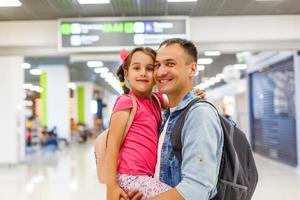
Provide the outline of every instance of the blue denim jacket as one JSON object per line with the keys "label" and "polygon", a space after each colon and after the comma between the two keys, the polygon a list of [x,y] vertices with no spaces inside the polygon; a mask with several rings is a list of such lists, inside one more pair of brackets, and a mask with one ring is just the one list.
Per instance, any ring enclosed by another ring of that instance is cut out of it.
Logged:
{"label": "blue denim jacket", "polygon": [[[216,187],[223,146],[223,135],[220,121],[214,108],[205,103],[199,103],[193,106],[187,114],[186,120],[183,128],[181,137],[182,143],[182,163],[180,164],[175,155],[170,157],[170,153],[172,150],[171,137],[173,128],[181,111],[192,99],[196,98],[193,92],[189,92],[179,104],[175,111],[171,115],[167,126],[166,135],[162,147],[161,157],[160,180],[165,183],[173,187],[187,200],[207,200],[215,196],[217,192]],[[161,128],[162,129],[166,120],[170,114],[170,110],[167,110],[164,114],[164,122]]]}

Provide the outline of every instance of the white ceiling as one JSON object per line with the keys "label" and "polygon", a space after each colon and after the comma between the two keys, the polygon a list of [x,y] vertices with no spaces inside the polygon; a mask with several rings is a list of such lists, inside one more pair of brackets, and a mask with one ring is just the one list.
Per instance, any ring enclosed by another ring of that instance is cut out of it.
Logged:
{"label": "white ceiling", "polygon": [[241,15],[279,15],[300,14],[300,0],[270,0],[266,1],[246,0],[198,0],[197,2],[183,3],[168,3],[167,0],[111,0],[110,4],[86,5],[81,5],[75,0],[19,0],[23,3],[21,7],[0,8],[0,21],[11,20],[41,20],[74,17],[101,17],[124,16],[158,16],[175,15],[198,16],[218,16]]}
{"label": "white ceiling", "polygon": [[[19,0],[23,3],[21,7],[0,8],[0,21],[13,20],[53,20],[61,18],[94,17],[109,17],[132,16],[170,16],[175,15],[198,16],[225,16],[248,15],[289,15],[300,14],[300,0],[281,0],[261,2],[254,0],[200,0],[190,3],[169,3],[165,0],[111,0],[111,3],[106,5],[82,5],[78,4],[77,0]],[[86,80],[95,82],[111,90],[111,89],[100,77],[96,75],[82,63],[78,62],[69,65],[71,78],[72,81],[82,81]],[[221,72],[223,67],[228,64],[233,64],[236,62],[235,55],[225,55],[215,58],[213,64],[209,65],[205,71],[205,76],[209,77]],[[38,80],[34,80],[33,77],[26,72],[26,82],[38,82]],[[118,66],[118,63],[109,63],[113,73]],[[44,62],[42,58],[39,62]]]}

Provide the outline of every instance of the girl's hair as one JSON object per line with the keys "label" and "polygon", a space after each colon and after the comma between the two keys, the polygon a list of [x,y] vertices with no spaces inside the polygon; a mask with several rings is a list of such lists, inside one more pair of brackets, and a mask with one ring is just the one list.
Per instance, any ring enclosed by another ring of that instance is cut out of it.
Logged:
{"label": "girl's hair", "polygon": [[128,94],[130,91],[130,89],[126,86],[125,81],[125,75],[124,71],[127,70],[127,72],[131,63],[131,60],[135,52],[141,52],[149,56],[155,61],[156,53],[154,50],[148,47],[138,47],[136,48],[135,48],[131,51],[130,52],[124,61],[119,67],[116,74],[117,74],[118,77],[121,85],[124,92],[124,94]]}

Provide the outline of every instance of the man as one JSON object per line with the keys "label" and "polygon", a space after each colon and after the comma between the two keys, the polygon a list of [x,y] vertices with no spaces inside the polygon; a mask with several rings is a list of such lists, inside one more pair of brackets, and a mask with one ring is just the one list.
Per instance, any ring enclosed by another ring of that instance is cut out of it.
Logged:
{"label": "man", "polygon": [[[158,164],[156,170],[161,181],[173,187],[174,188],[150,199],[153,200],[206,200],[213,198],[217,192],[216,188],[223,146],[223,136],[220,122],[216,112],[211,106],[205,103],[199,103],[193,106],[187,115],[184,127],[183,127],[181,136],[182,146],[182,162],[180,163],[172,152],[171,135],[177,119],[182,110],[196,97],[192,92],[193,86],[193,78],[197,68],[197,50],[192,42],[182,39],[170,39],[163,42],[158,49],[157,54],[154,75],[156,83],[160,91],[168,96],[170,108],[166,112],[164,118],[165,124],[161,133],[158,152]],[[133,199],[139,199],[141,195],[133,191],[128,195]]]}

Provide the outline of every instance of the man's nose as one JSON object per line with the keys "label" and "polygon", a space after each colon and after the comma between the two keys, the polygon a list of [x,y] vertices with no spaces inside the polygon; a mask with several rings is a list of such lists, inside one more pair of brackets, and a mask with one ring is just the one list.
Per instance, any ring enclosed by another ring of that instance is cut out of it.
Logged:
{"label": "man's nose", "polygon": [[156,71],[156,76],[159,77],[166,75],[167,73],[166,66],[165,68],[162,64]]}

